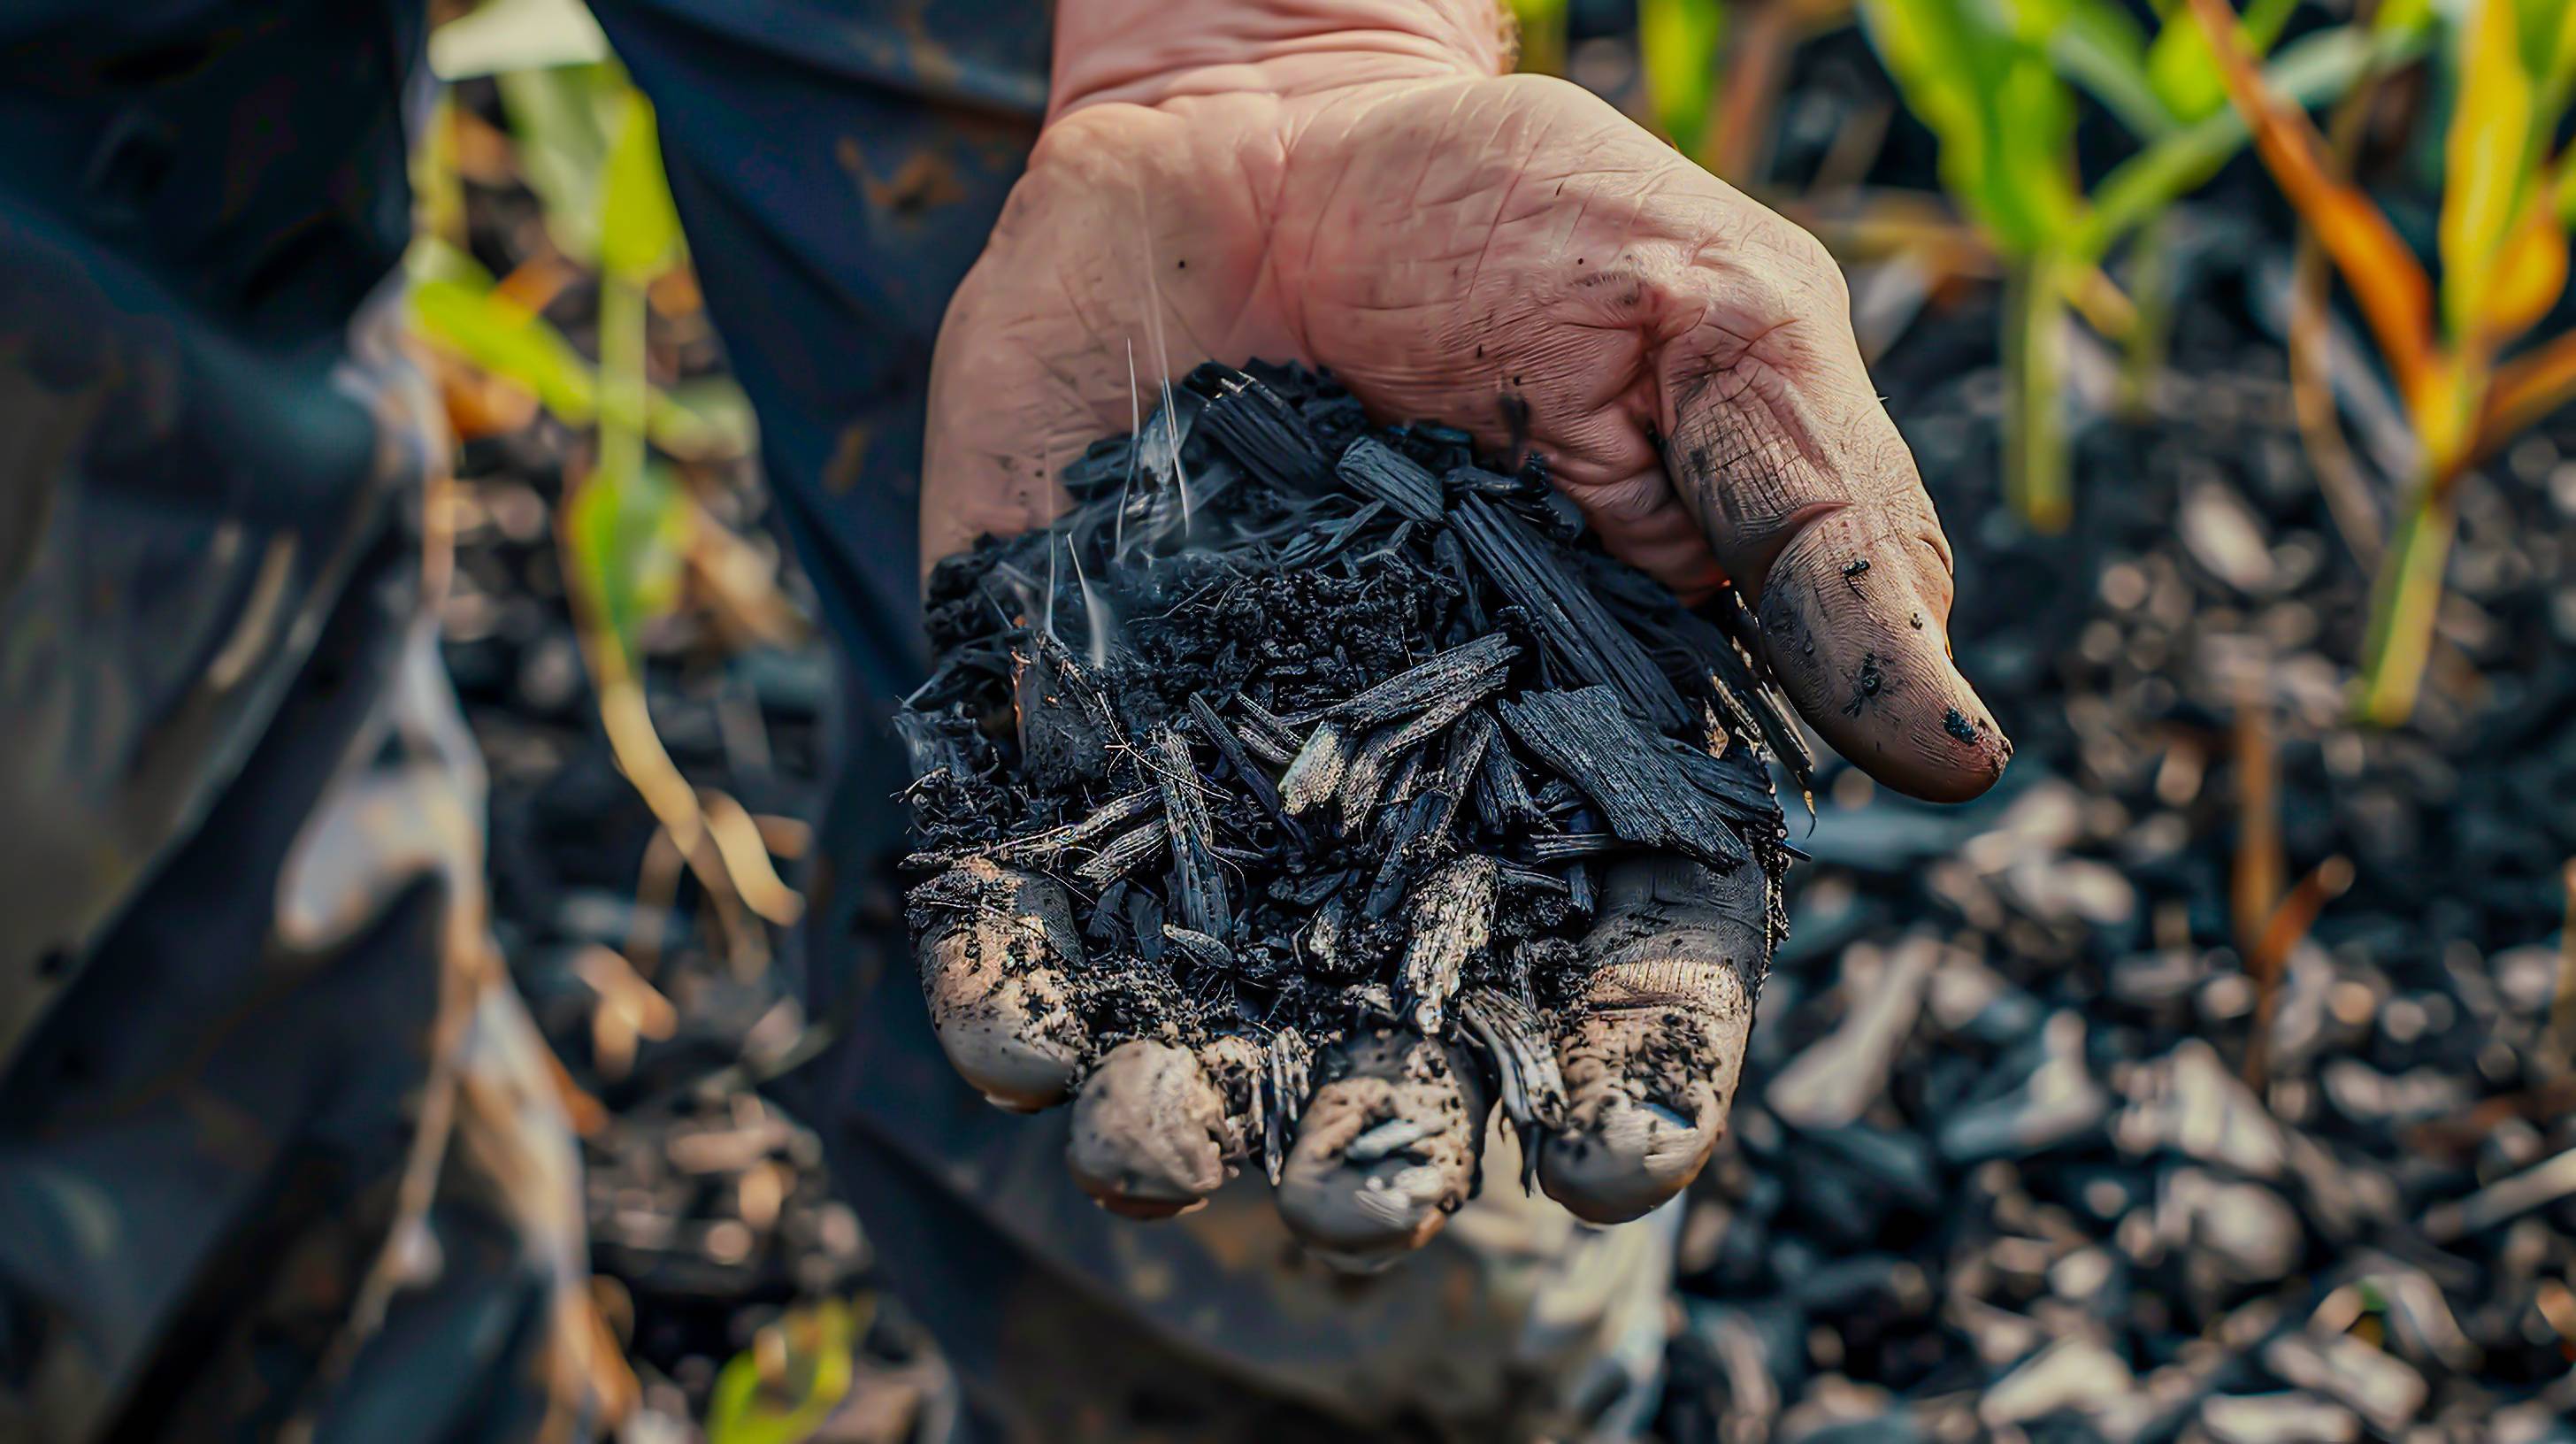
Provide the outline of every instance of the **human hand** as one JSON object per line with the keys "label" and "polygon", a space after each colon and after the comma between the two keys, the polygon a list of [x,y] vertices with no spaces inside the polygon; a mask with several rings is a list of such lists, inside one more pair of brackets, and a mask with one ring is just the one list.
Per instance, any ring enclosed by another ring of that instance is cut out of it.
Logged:
{"label": "human hand", "polygon": [[[934,362],[923,517],[925,558],[1046,522],[1058,505],[1052,475],[1097,436],[1133,427],[1138,391],[1203,359],[1298,358],[1329,368],[1379,417],[1439,419],[1468,429],[1487,450],[1535,449],[1611,550],[1692,597],[1730,579],[1754,605],[1768,661],[1819,734],[1882,782],[1936,800],[1973,797],[1998,776],[2011,748],[1947,655],[1951,555],[1912,463],[1861,367],[1839,271],[1815,242],[1573,86],[1506,74],[1504,23],[1491,0],[1235,0],[1195,8],[1188,26],[1143,0],[1066,0],[1059,8],[1054,113],[989,245],[952,304]],[[1760,879],[1646,859],[1614,873],[1592,940],[1594,1007],[1558,1042],[1575,1125],[1541,1153],[1541,1185],[1581,1216],[1635,1217],[1687,1183],[1721,1131],[1764,958]],[[1081,1077],[1082,1037],[1048,972],[1079,964],[1060,892],[1048,881],[997,874],[969,882],[990,907],[923,938],[925,980],[944,1045],[967,1078],[1006,1106],[1043,1107],[1079,1091],[1071,1161],[1087,1188],[1124,1212],[1174,1212],[1216,1187],[1231,1149],[1226,1058],[1131,1042]],[[1470,1188],[1485,1110],[1477,1078],[1443,1044],[1393,1035],[1361,1046],[1309,1105],[1279,1198],[1289,1223],[1331,1254],[1364,1259],[1422,1242]],[[1429,1125],[1409,1147],[1355,1162],[1347,1145],[1390,1117]]]}

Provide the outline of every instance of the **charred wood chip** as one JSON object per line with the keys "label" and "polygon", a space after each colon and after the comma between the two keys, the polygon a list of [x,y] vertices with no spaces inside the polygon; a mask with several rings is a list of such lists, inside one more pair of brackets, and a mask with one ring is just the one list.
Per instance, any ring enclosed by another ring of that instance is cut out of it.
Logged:
{"label": "charred wood chip", "polygon": [[1329,978],[1341,975],[1344,971],[1343,945],[1347,929],[1348,910],[1345,898],[1337,894],[1325,900],[1309,921],[1301,941],[1301,946],[1309,966],[1321,976]]}
{"label": "charred wood chip", "polygon": [[1734,834],[1717,800],[1699,786],[1658,736],[1644,731],[1624,713],[1615,694],[1605,686],[1570,692],[1541,692],[1502,702],[1500,713],[1515,738],[1566,777],[1600,810],[1611,832],[1627,842],[1680,853],[1723,872],[1749,860],[1749,853]]}
{"label": "charred wood chip", "polygon": [[1254,763],[1241,736],[1215,710],[1202,694],[1193,692],[1188,699],[1188,707],[1202,734],[1207,737],[1260,807],[1276,821],[1292,844],[1303,851],[1307,846],[1307,838],[1300,824],[1286,811],[1273,780],[1265,770]]}
{"label": "charred wood chip", "polygon": [[1329,720],[1316,724],[1281,779],[1279,790],[1284,810],[1292,816],[1302,816],[1339,794],[1354,756],[1348,728],[1338,722]]}
{"label": "charred wood chip", "polygon": [[1489,634],[1434,656],[1370,688],[1330,711],[1333,718],[1362,729],[1455,704],[1460,712],[1499,689],[1518,650],[1507,635]]}
{"label": "charred wood chip", "polygon": [[1314,1049],[1301,1031],[1291,1025],[1272,1034],[1267,1051],[1267,1092],[1264,1123],[1264,1167],[1269,1181],[1276,1187],[1312,1082]]}
{"label": "charred wood chip", "polygon": [[1521,518],[1480,496],[1463,496],[1452,514],[1457,531],[1498,588],[1526,613],[1530,624],[1556,659],[1587,685],[1610,685],[1637,714],[1661,729],[1680,730],[1690,719],[1672,685],[1632,635],[1613,620],[1601,603],[1559,559],[1549,543]]}
{"label": "charred wood chip", "polygon": [[1612,833],[1588,832],[1584,833],[1534,835],[1522,843],[1522,851],[1533,863],[1544,865],[1566,860],[1590,857],[1625,850],[1628,844]]}
{"label": "charred wood chip", "polygon": [[1200,789],[1198,770],[1186,744],[1176,730],[1162,725],[1149,734],[1148,750],[1171,836],[1172,863],[1171,888],[1175,911],[1187,928],[1217,938],[1231,937],[1232,923],[1226,881],[1214,855],[1214,826]]}
{"label": "charred wood chip", "polygon": [[1501,886],[1529,892],[1566,896],[1570,892],[1567,880],[1560,876],[1512,861],[1498,860],[1498,881]]}
{"label": "charred wood chip", "polygon": [[1192,965],[1220,973],[1231,974],[1237,970],[1234,952],[1224,942],[1208,934],[1166,922],[1162,929],[1162,936],[1171,949]]}
{"label": "charred wood chip", "polygon": [[1302,908],[1311,908],[1349,886],[1355,875],[1345,871],[1313,873],[1302,878],[1283,878],[1274,882],[1271,890],[1274,897]]}
{"label": "charred wood chip", "polygon": [[1456,1010],[1463,1032],[1486,1058],[1497,1080],[1502,1111],[1521,1134],[1526,1167],[1535,1167],[1537,1134],[1563,1129],[1568,1101],[1554,1045],[1539,1017],[1521,999],[1491,987],[1475,986],[1459,994]]}
{"label": "charred wood chip", "polygon": [[1327,459],[1308,437],[1294,412],[1274,391],[1248,375],[1237,373],[1217,379],[1214,393],[1197,419],[1197,434],[1217,446],[1265,482],[1279,489],[1302,489],[1314,486],[1327,475]]}
{"label": "charred wood chip", "polygon": [[1403,516],[1422,522],[1438,522],[1445,514],[1440,481],[1429,471],[1378,439],[1360,436],[1345,449],[1335,467],[1337,477],[1356,491],[1395,508]]}
{"label": "charred wood chip", "polygon": [[981,856],[1003,863],[1044,865],[1077,848],[1089,846],[1118,829],[1157,812],[1162,804],[1157,790],[1145,789],[1112,800],[1081,820],[1018,837],[1007,838],[979,847],[918,852],[906,857],[905,867],[914,868],[952,863],[968,856]]}
{"label": "charred wood chip", "polygon": [[1731,585],[1723,587],[1704,607],[1719,629],[1737,645],[1730,651],[1713,653],[1722,682],[1753,712],[1770,749],[1806,793],[1813,794],[1815,760],[1789,718],[1794,714],[1767,673],[1757,677],[1744,658],[1761,658],[1760,625],[1740,590]]}
{"label": "charred wood chip", "polygon": [[1442,1035],[1448,1002],[1460,985],[1469,962],[1486,951],[1494,912],[1497,870],[1493,858],[1473,854],[1445,864],[1415,891],[1400,978],[1403,1002],[1413,1026],[1427,1037]]}
{"label": "charred wood chip", "polygon": [[1162,852],[1170,839],[1164,819],[1157,818],[1113,837],[1096,855],[1077,866],[1072,874],[1086,888],[1100,889],[1146,865]]}
{"label": "charred wood chip", "polygon": [[1370,810],[1366,828],[1373,833],[1384,825],[1389,816],[1398,815],[1416,799],[1429,772],[1424,749],[1416,748],[1406,752],[1396,767],[1383,796]]}
{"label": "charred wood chip", "polygon": [[1208,402],[1205,396],[1186,388],[1166,388],[1163,402],[1147,417],[1137,438],[1136,461],[1148,493],[1174,489],[1184,476],[1185,456]]}
{"label": "charred wood chip", "polygon": [[1414,800],[1393,825],[1388,846],[1363,908],[1365,915],[1374,920],[1392,916],[1418,877],[1442,849],[1447,820],[1454,804],[1448,795],[1435,789]]}
{"label": "charred wood chip", "polygon": [[1286,767],[1302,745],[1303,739],[1292,727],[1249,696],[1237,693],[1231,707],[1243,720],[1242,737],[1249,748],[1279,767]]}
{"label": "charred wood chip", "polygon": [[1099,491],[1126,483],[1132,477],[1135,466],[1136,444],[1133,437],[1113,437],[1094,441],[1080,457],[1060,470],[1057,478],[1067,490],[1078,498],[1087,498]]}

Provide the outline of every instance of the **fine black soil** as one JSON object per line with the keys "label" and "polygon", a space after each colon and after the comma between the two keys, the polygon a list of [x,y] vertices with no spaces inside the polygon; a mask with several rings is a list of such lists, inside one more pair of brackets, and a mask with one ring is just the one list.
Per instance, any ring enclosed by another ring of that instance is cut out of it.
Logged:
{"label": "fine black soil", "polygon": [[[1101,440],[1062,475],[1072,504],[1054,526],[946,559],[933,574],[926,610],[938,667],[898,720],[915,762],[914,928],[918,936],[973,893],[941,880],[970,857],[1057,879],[1070,894],[1086,960],[1066,982],[1096,1053],[1132,1038],[1248,1038],[1270,1054],[1270,1117],[1293,1120],[1314,1051],[1389,1020],[1481,1047],[1505,1076],[1541,1069],[1509,1097],[1555,1098],[1541,1017],[1574,1006],[1576,940],[1592,925],[1604,860],[1638,850],[1679,854],[1721,873],[1757,866],[1773,887],[1792,855],[1770,774],[1774,754],[1802,777],[1808,760],[1759,666],[1733,639],[1752,624],[1732,591],[1695,614],[1658,583],[1604,554],[1536,462],[1479,465],[1463,432],[1429,425],[1376,428],[1330,376],[1255,363],[1249,372],[1203,365],[1171,392],[1138,436]],[[1542,1101],[1517,1122],[1553,1124]]]}

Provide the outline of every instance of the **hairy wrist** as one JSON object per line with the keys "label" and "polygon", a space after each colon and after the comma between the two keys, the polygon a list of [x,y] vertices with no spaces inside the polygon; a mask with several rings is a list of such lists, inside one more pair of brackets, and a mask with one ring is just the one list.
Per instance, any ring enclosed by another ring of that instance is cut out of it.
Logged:
{"label": "hairy wrist", "polygon": [[1288,96],[1383,79],[1495,76],[1511,68],[1513,26],[1501,0],[1058,0],[1050,119],[1084,106],[1108,102],[1155,104],[1182,96],[1253,91]]}

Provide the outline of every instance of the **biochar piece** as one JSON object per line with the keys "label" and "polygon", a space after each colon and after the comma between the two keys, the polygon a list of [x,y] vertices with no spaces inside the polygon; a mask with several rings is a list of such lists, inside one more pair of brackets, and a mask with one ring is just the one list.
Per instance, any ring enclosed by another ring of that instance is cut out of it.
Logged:
{"label": "biochar piece", "polygon": [[1118,828],[1155,813],[1161,806],[1160,792],[1146,788],[1110,801],[1082,820],[1039,832],[958,851],[933,851],[913,854],[905,860],[906,869],[921,870],[947,865],[971,856],[1012,864],[1046,864],[1068,852],[1086,846]]}
{"label": "biochar piece", "polygon": [[1425,523],[1441,521],[1445,510],[1440,481],[1427,469],[1375,438],[1361,437],[1345,449],[1335,467],[1336,476],[1355,489],[1398,510],[1408,518]]}
{"label": "biochar piece", "polygon": [[1609,687],[1593,687],[1571,692],[1539,692],[1502,703],[1502,717],[1515,738],[1554,766],[1601,811],[1613,835],[1628,843],[1677,852],[1723,872],[1749,859],[1730,831],[1721,802],[1653,736],[1628,719]]}
{"label": "biochar piece", "polygon": [[1168,830],[1163,821],[1157,819],[1115,836],[1097,855],[1075,868],[1075,878],[1087,887],[1101,888],[1141,867],[1160,854],[1168,841]]}
{"label": "biochar piece", "polygon": [[1173,863],[1169,889],[1175,910],[1191,930],[1219,941],[1231,935],[1231,912],[1226,882],[1214,855],[1214,825],[1200,790],[1195,762],[1177,730],[1161,726],[1150,736],[1151,762],[1162,799],[1170,834]]}
{"label": "biochar piece", "polygon": [[1472,855],[1448,863],[1414,892],[1410,927],[1400,977],[1403,1002],[1415,1027],[1429,1037],[1442,1035],[1448,1001],[1459,987],[1469,961],[1488,947],[1496,893],[1496,864],[1490,856]]}
{"label": "biochar piece", "polygon": [[1445,713],[1451,720],[1500,686],[1518,650],[1507,635],[1497,633],[1483,636],[1438,655],[1371,688],[1331,711],[1334,718],[1354,728],[1365,728],[1400,719],[1412,719],[1426,713]]}
{"label": "biochar piece", "polygon": [[1328,720],[1317,724],[1289,765],[1279,788],[1284,811],[1296,817],[1339,795],[1354,756],[1349,729],[1339,722]]}
{"label": "biochar piece", "polygon": [[[1695,617],[1657,583],[1604,555],[1540,467],[1481,468],[1465,432],[1425,425],[1376,428],[1331,378],[1293,367],[1205,365],[1172,387],[1135,437],[1089,447],[1064,477],[1073,504],[1044,532],[983,542],[934,568],[926,618],[937,667],[897,722],[914,765],[915,873],[1010,866],[1061,886],[1083,949],[1059,962],[1083,1070],[1134,1044],[1184,1052],[1227,1081],[1226,1158],[1281,1169],[1312,1087],[1341,1067],[1340,1046],[1392,1024],[1480,1056],[1523,1132],[1571,1126],[1552,1039],[1597,1005],[1582,957],[1610,864],[1647,851],[1774,875],[1792,859],[1765,749],[1792,746],[1755,651],[1724,621]],[[1348,1155],[1395,1157],[1420,1141],[1375,1119]]]}
{"label": "biochar piece", "polygon": [[[1518,997],[1491,987],[1481,986],[1465,989],[1457,998],[1457,1017],[1468,1035],[1478,1040],[1495,1066],[1505,1116],[1526,1135],[1532,1129],[1556,1129],[1563,1125],[1567,1099],[1554,1045],[1537,1013]],[[1523,1149],[1534,1162],[1535,1150]]]}
{"label": "biochar piece", "polygon": [[1276,785],[1265,770],[1255,765],[1246,746],[1233,727],[1220,717],[1202,694],[1191,693],[1188,702],[1193,718],[1259,805],[1277,822],[1292,845],[1302,849],[1307,845],[1303,828],[1286,812]]}
{"label": "biochar piece", "polygon": [[1293,1131],[1311,1087],[1314,1052],[1311,1042],[1293,1025],[1274,1033],[1266,1050],[1267,1065],[1264,1116],[1264,1165],[1267,1179],[1275,1187],[1279,1181]]}
{"label": "biochar piece", "polygon": [[1613,622],[1600,600],[1584,587],[1529,524],[1481,496],[1463,497],[1455,513],[1459,534],[1497,586],[1529,615],[1531,623],[1556,657],[1585,682],[1613,686],[1627,704],[1656,727],[1678,729],[1690,722],[1669,679],[1658,671],[1634,636]]}

